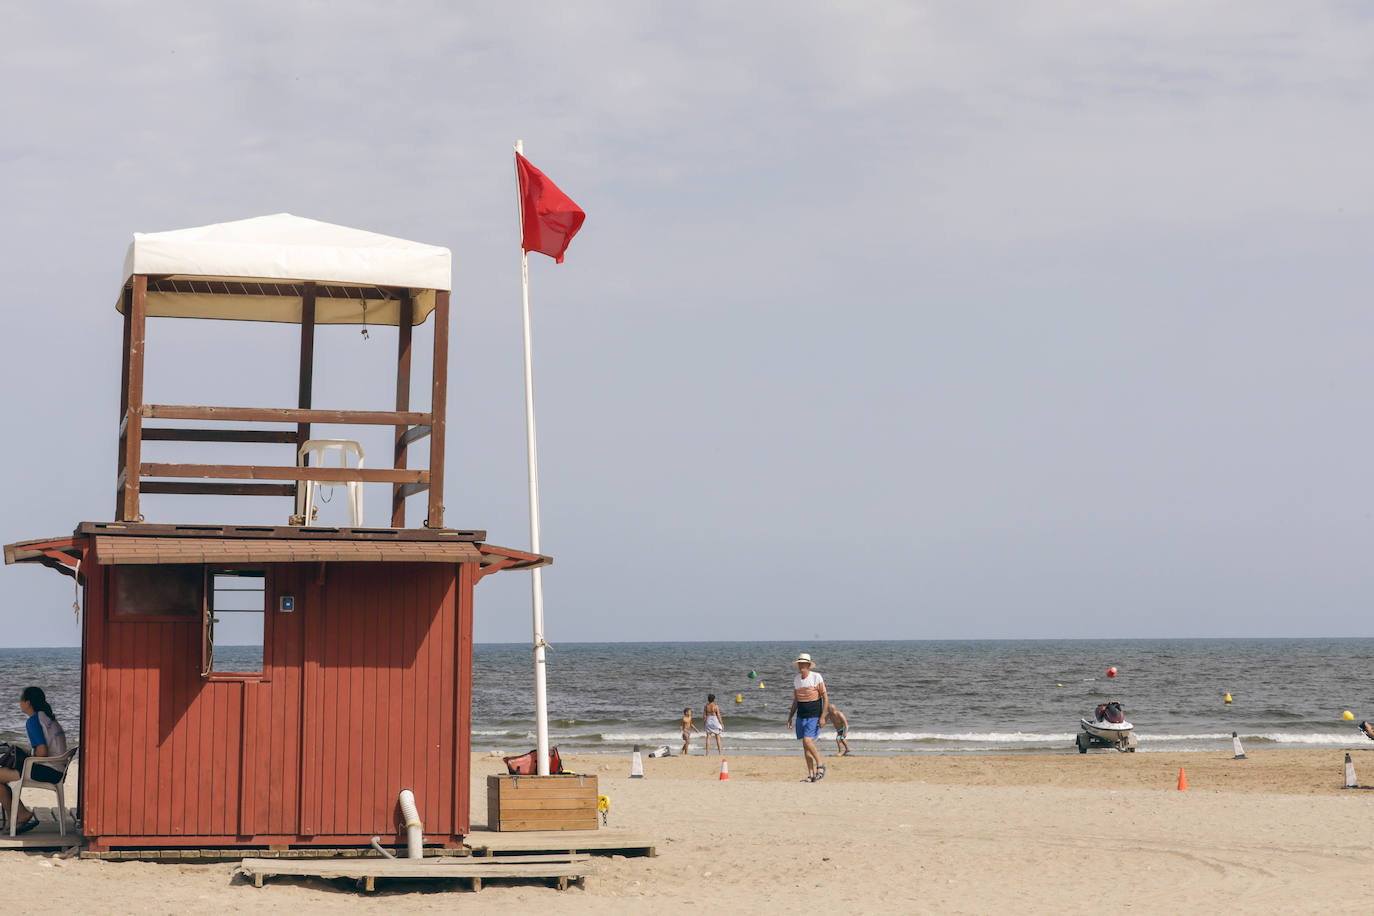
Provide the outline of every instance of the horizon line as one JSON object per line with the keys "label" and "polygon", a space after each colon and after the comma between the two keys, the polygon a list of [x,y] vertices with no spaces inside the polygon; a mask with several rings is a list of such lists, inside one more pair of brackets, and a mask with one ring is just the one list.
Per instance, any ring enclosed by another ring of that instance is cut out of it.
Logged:
{"label": "horizon line", "polygon": [[[782,645],[838,643],[944,643],[967,642],[1098,642],[1197,641],[1247,640],[1258,641],[1374,640],[1374,636],[1347,635],[1215,636],[1135,636],[1125,637],[1103,636],[1045,637],[999,636],[959,637],[860,638],[766,639],[738,639],[722,640],[684,639],[596,640],[559,640],[560,645],[649,645],[767,643]],[[53,645],[0,647],[0,652],[48,649],[81,649],[78,645]],[[473,646],[529,646],[522,641],[494,640],[490,641],[474,641]],[[252,645],[235,645],[224,644],[222,648],[246,648]]]}

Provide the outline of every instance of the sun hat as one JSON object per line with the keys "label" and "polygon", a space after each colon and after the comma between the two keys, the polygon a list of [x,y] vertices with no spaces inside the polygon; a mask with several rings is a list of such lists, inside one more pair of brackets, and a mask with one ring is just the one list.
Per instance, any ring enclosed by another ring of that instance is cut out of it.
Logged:
{"label": "sun hat", "polygon": [[801,652],[792,664],[796,666],[802,663],[806,663],[809,665],[813,665],[812,659],[809,653]]}

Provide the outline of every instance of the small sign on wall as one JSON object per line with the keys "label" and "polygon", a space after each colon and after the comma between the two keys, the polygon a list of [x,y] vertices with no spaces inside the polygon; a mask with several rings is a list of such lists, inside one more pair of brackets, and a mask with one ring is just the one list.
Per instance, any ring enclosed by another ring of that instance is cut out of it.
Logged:
{"label": "small sign on wall", "polygon": [[294,596],[281,596],[279,599],[279,611],[283,613],[290,613],[294,611],[295,606]]}

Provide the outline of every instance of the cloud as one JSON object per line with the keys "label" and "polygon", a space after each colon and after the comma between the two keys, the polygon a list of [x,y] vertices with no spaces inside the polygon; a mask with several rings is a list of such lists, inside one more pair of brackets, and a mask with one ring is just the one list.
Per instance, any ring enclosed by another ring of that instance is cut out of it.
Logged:
{"label": "cloud", "polygon": [[[844,595],[807,586],[807,565],[827,559],[838,535],[881,548],[926,594],[987,605],[1037,589],[1032,603],[1071,616],[1090,599],[1063,586],[1077,563],[1137,576],[1115,548],[1159,559],[1149,581],[1247,601],[1246,578],[1287,551],[1308,557],[1282,593],[1295,596],[1361,556],[1358,460],[1370,445],[1357,422],[1370,374],[1359,344],[1373,332],[1360,292],[1369,286],[1374,15],[1346,3],[804,3],[359,4],[355,3],[119,4],[82,9],[23,3],[10,12],[0,136],[0,247],[10,260],[2,357],[16,398],[11,423],[44,450],[11,450],[3,465],[13,478],[61,481],[8,494],[8,540],[49,534],[109,513],[117,374],[113,287],[130,234],[285,211],[452,247],[455,271],[454,383],[472,391],[448,444],[457,518],[518,547],[525,524],[512,141],[590,212],[565,266],[532,265],[547,543],[560,560],[547,579],[552,600],[642,622],[643,633],[597,631],[593,612],[556,623],[595,636],[655,638],[707,597],[698,591],[647,616],[636,605],[668,569],[725,562],[710,588],[813,610]],[[291,346],[189,323],[159,332],[150,378],[222,402],[289,402]],[[342,405],[386,399],[364,376],[386,362],[383,335],[330,337],[318,392]],[[620,595],[599,579],[606,544],[646,585]],[[911,585],[898,576],[864,585],[875,605],[908,607]],[[1186,557],[1230,540],[1240,556],[1211,577]],[[239,510],[191,499],[165,509],[197,521]],[[481,624],[520,639],[524,609]],[[33,381],[56,375],[73,398],[37,397]],[[1362,584],[1353,573],[1330,593],[1337,608]],[[38,576],[26,573],[19,600],[40,604]],[[495,603],[524,600],[523,587],[492,586]],[[758,569],[787,571],[760,587]]]}

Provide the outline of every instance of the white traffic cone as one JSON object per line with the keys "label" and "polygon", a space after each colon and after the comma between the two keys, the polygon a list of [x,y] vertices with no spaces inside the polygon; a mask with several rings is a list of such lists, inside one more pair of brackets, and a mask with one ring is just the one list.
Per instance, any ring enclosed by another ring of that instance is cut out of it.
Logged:
{"label": "white traffic cone", "polygon": [[1356,780],[1355,771],[1351,756],[1348,752],[1345,754],[1344,771],[1344,788],[1359,788]]}
{"label": "white traffic cone", "polygon": [[1235,754],[1233,759],[1246,759],[1246,755],[1244,751],[1240,740],[1237,733],[1233,731],[1233,745]]}
{"label": "white traffic cone", "polygon": [[644,778],[643,766],[640,747],[636,744],[633,750],[631,770],[630,778]]}

